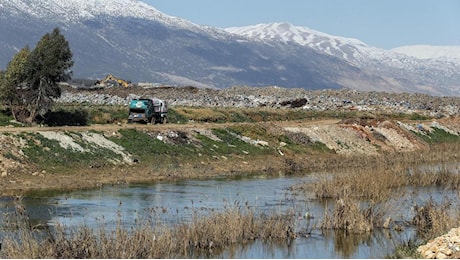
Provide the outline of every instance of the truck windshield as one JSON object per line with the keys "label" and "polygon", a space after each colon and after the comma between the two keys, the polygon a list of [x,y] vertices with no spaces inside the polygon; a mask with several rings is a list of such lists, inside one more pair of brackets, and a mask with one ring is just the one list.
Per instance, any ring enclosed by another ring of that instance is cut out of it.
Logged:
{"label": "truck windshield", "polygon": [[142,109],[144,110],[148,108],[150,104],[149,101],[150,100],[132,100],[130,104],[130,109]]}

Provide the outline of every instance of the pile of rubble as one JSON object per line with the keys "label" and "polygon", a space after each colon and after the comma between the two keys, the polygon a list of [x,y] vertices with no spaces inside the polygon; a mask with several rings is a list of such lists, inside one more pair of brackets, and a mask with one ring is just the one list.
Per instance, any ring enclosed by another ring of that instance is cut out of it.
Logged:
{"label": "pile of rubble", "polygon": [[131,99],[141,97],[153,97],[163,99],[173,106],[223,107],[247,107],[300,108],[318,111],[335,110],[351,110],[376,111],[392,113],[417,113],[434,117],[458,114],[460,107],[460,97],[438,97],[421,94],[374,92],[366,92],[348,89],[332,90],[319,90],[311,91],[303,89],[294,89],[275,87],[233,87],[221,90],[213,89],[202,89],[191,87],[165,87],[143,88],[139,87],[125,88],[113,88],[89,90],[65,87],[61,97],[56,102],[64,103],[114,105],[127,105]]}
{"label": "pile of rubble", "polygon": [[418,247],[417,251],[423,258],[428,259],[456,259],[460,258],[460,228],[453,228],[446,234],[436,238],[430,241],[426,244]]}

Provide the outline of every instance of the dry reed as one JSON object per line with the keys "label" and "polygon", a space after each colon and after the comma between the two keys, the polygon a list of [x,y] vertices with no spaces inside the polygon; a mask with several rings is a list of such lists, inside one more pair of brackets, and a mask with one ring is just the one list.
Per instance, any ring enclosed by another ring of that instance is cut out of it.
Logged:
{"label": "dry reed", "polygon": [[[313,183],[305,183],[295,186],[294,189],[303,190],[313,194],[317,198],[331,198],[338,199],[347,196],[367,200],[371,200],[375,202],[387,200],[398,189],[409,186],[441,186],[456,189],[460,187],[460,179],[459,170],[455,163],[456,161],[455,156],[458,150],[458,145],[443,144],[438,146],[433,146],[433,150],[429,152],[413,153],[390,153],[372,157],[360,157],[342,158],[342,166],[336,165],[332,162],[328,173],[320,174],[317,181]],[[448,162],[454,162],[452,165]]]}
{"label": "dry reed", "polygon": [[212,250],[223,250],[226,246],[237,243],[243,243],[257,239],[266,240],[288,240],[295,237],[294,229],[294,217],[290,214],[278,214],[270,215],[247,209],[243,210],[235,207],[222,212],[214,212],[207,216],[195,216],[191,222],[170,226],[163,224],[158,225],[153,220],[143,220],[131,227],[126,227],[119,222],[113,231],[107,231],[103,225],[95,229],[83,225],[75,228],[67,228],[59,223],[52,229],[44,230],[35,228],[31,226],[26,215],[12,215],[15,228],[6,233],[0,256],[6,258],[145,258],[183,258],[196,257]]}
{"label": "dry reed", "polygon": [[369,205],[363,209],[359,203],[349,198],[345,197],[337,200],[334,208],[332,212],[326,211],[323,219],[320,225],[321,230],[322,229],[343,230],[352,233],[368,233],[374,230],[374,228],[381,227],[383,226],[385,211],[383,208],[376,205]]}
{"label": "dry reed", "polygon": [[[328,172],[319,174],[316,181],[304,183],[291,188],[295,190],[300,190],[319,199],[334,199],[337,203],[332,211],[326,211],[319,227],[323,229],[344,230],[355,233],[366,233],[377,227],[388,228],[391,223],[391,200],[407,187],[443,187],[456,190],[460,187],[460,177],[457,160],[458,143],[444,143],[431,146],[430,150],[413,153],[388,153],[373,157],[337,157],[337,161],[342,160],[342,166],[332,163]],[[460,214],[448,208],[453,204],[446,200],[443,204],[435,205],[432,201],[423,206],[415,206],[415,217],[411,224],[427,236],[441,233],[459,224]]]}
{"label": "dry reed", "polygon": [[458,227],[460,224],[460,210],[455,207],[453,209],[450,199],[446,198],[444,201],[437,203],[433,201],[433,199],[428,200],[427,202],[420,206],[418,205],[414,206],[414,216],[411,224],[415,226],[420,237],[425,238],[429,238],[441,235],[453,227]]}

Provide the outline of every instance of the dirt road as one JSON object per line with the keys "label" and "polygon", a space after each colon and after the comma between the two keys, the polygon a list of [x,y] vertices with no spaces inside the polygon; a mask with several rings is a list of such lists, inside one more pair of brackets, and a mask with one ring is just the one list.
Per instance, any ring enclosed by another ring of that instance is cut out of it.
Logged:
{"label": "dirt road", "polygon": [[[227,127],[240,124],[251,124],[249,123],[198,123],[176,124],[169,123],[165,124],[157,124],[153,125],[149,124],[138,124],[136,123],[130,124],[124,123],[126,124],[99,124],[84,126],[72,126],[44,127],[40,126],[24,127],[0,127],[0,133],[14,133],[27,132],[50,131],[76,131],[74,132],[83,131],[116,131],[122,129],[153,129],[161,131],[190,129],[199,128],[203,128],[207,129],[214,128]],[[272,122],[283,127],[292,126],[299,126],[326,125],[336,124],[340,122],[340,120],[334,119],[329,119],[325,120],[305,120],[283,121]]]}

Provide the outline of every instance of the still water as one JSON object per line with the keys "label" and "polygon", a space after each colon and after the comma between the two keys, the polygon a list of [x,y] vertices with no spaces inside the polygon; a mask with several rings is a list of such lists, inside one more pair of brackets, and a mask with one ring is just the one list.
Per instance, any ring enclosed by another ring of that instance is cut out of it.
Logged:
{"label": "still water", "polygon": [[[301,182],[310,181],[312,177],[277,177],[253,176],[252,177],[235,179],[217,178],[206,180],[192,180],[144,185],[108,186],[95,190],[81,191],[57,195],[23,198],[22,203],[33,221],[53,225],[61,223],[68,227],[83,225],[96,228],[105,225],[106,229],[114,228],[120,221],[126,226],[134,225],[137,219],[153,218],[164,223],[177,223],[190,220],[197,212],[201,214],[239,205],[248,205],[256,210],[272,212],[285,212],[292,209],[298,217],[296,221],[297,231],[310,234],[300,236],[290,243],[265,243],[258,241],[243,245],[237,245],[211,255],[200,255],[196,257],[229,258],[382,258],[391,254],[397,245],[415,238],[415,232],[407,227],[401,232],[390,230],[376,231],[369,235],[362,236],[346,234],[342,232],[326,232],[310,227],[321,221],[326,209],[331,207],[333,202],[321,201],[302,195],[292,194],[288,188]],[[431,197],[441,200],[447,196],[459,196],[454,192],[431,188],[420,191],[414,190],[403,193],[411,195],[398,197],[392,218],[401,223],[411,221],[411,209],[414,203],[419,203]],[[12,199],[4,198],[0,200],[0,213],[14,208]],[[313,217],[308,224],[302,216],[307,212]]]}

